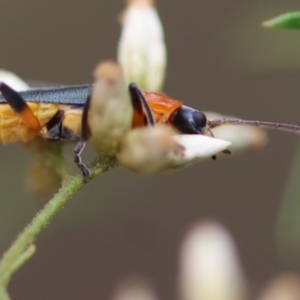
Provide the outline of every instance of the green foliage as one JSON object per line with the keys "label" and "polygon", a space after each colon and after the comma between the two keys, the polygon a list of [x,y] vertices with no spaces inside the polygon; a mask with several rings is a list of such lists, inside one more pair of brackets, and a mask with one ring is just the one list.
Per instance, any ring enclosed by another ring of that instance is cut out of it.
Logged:
{"label": "green foliage", "polygon": [[[299,186],[300,178],[300,145],[299,145],[295,155],[289,177],[287,181],[285,193],[284,193],[282,205],[277,222],[277,240],[278,250],[282,259],[286,262],[294,265],[299,263],[300,239],[300,220],[299,216],[300,206],[300,184]],[[300,29],[300,11],[298,12],[292,12],[283,14],[262,23],[262,26],[273,29]]]}
{"label": "green foliage", "polygon": [[263,26],[268,28],[281,29],[300,29],[300,12],[289,12],[291,13],[286,13],[271,19],[262,23]]}

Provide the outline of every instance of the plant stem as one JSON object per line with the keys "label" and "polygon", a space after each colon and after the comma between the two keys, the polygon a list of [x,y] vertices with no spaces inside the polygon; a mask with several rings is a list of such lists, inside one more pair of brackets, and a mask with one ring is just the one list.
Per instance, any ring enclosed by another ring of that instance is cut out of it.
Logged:
{"label": "plant stem", "polygon": [[5,288],[0,286],[0,300],[10,300],[9,296]]}
{"label": "plant stem", "polygon": [[[39,234],[49,223],[52,219],[64,206],[85,184],[80,174],[75,176],[69,176],[63,183],[61,188],[58,192],[34,218],[31,222],[16,239],[4,255],[0,263],[0,291],[7,286],[14,272],[28,260],[35,252],[35,247],[33,244]],[[115,162],[106,165],[102,165],[98,162],[94,162],[90,167],[93,179],[102,173],[116,166]]]}

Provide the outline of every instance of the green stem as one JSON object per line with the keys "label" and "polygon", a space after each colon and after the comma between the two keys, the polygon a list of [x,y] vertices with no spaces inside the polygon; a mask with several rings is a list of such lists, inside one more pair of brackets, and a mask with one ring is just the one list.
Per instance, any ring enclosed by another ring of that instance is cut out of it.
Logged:
{"label": "green stem", "polygon": [[10,271],[11,269],[11,275],[12,275],[24,264],[32,257],[36,250],[36,246],[33,244],[31,244],[16,260],[11,266]]}
{"label": "green stem", "polygon": [[5,288],[0,286],[0,300],[10,300],[10,298]]}
{"label": "green stem", "polygon": [[[34,254],[35,248],[33,244],[39,234],[49,223],[52,219],[65,205],[85,184],[82,179],[81,174],[76,176],[71,176],[64,181],[61,188],[58,192],[33,219],[32,221],[16,239],[4,255],[0,263],[0,289],[7,286],[14,272],[30,258]],[[92,179],[98,176],[102,173],[116,166],[116,162],[106,165],[102,165],[98,162],[94,162],[90,167],[92,174]]]}

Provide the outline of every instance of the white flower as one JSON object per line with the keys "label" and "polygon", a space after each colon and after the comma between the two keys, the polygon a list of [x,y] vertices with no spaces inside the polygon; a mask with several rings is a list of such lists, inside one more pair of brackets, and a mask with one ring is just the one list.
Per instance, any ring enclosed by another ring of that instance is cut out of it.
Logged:
{"label": "white flower", "polygon": [[296,300],[300,299],[300,278],[297,273],[289,272],[284,272],[272,278],[263,290],[258,298],[260,300]]}
{"label": "white flower", "polygon": [[168,172],[183,168],[195,163],[211,157],[221,152],[229,147],[231,142],[202,135],[177,135],[168,125],[161,125],[131,129],[132,125],[133,108],[129,96],[128,90],[124,82],[121,69],[117,64],[111,61],[102,63],[96,68],[95,75],[96,80],[93,89],[88,109],[87,121],[94,148],[101,159],[112,158],[116,156],[120,164],[137,173],[148,173],[148,174]]}
{"label": "white flower", "polygon": [[240,300],[245,299],[245,282],[244,275],[241,269],[234,244],[232,239],[228,232],[221,226],[213,222],[207,222],[196,226],[190,231],[184,241],[180,255],[180,287],[181,299],[188,300]]}
{"label": "white flower", "polygon": [[114,294],[113,292],[112,300],[158,300],[158,298],[151,284],[145,279],[139,276],[131,276],[120,282],[115,289]]}
{"label": "white flower", "polygon": [[[216,138],[224,139],[232,143],[229,148],[233,154],[244,151],[254,149],[259,149],[263,147],[267,144],[268,138],[266,131],[256,126],[250,125],[237,125],[226,124],[213,128],[212,131]],[[212,120],[218,118],[234,118],[231,116],[226,116],[211,112],[205,112],[206,117],[207,116],[208,120]]]}
{"label": "white flower", "polygon": [[202,135],[174,135],[174,132],[166,126],[160,126],[134,129],[128,132],[121,141],[120,151],[117,155],[119,162],[124,166],[135,172],[142,173],[163,173],[172,171],[183,168],[208,158],[219,153],[227,148],[230,144],[230,142]]}
{"label": "white flower", "polygon": [[132,0],[128,2],[128,6],[123,16],[123,26],[121,36],[119,43],[118,56],[118,61],[123,69],[125,79],[127,83],[135,82],[143,89],[154,91],[160,91],[164,80],[166,64],[166,50],[162,25],[156,10],[151,0]]}
{"label": "white flower", "polygon": [[99,156],[100,158],[107,157],[114,157],[120,144],[120,140],[131,127],[133,110],[131,102],[129,98],[128,89],[124,81],[121,68],[115,63],[111,61],[106,61],[98,65],[94,73],[94,75],[96,80],[94,84],[90,102],[88,116],[87,120],[94,148]]}

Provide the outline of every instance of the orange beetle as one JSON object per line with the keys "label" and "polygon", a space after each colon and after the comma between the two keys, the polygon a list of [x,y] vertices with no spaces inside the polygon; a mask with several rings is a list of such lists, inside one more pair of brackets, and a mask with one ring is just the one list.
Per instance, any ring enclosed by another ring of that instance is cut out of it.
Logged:
{"label": "orange beetle", "polygon": [[[2,97],[0,95],[0,142],[7,144],[17,141],[27,142],[36,136],[41,136],[46,139],[60,141],[79,141],[74,150],[75,156],[74,160],[81,170],[84,176],[89,176],[89,171],[81,162],[80,155],[86,142],[90,135],[90,130],[88,126],[88,116],[90,96],[92,92],[93,85],[66,86],[66,87],[31,90],[23,92],[17,92],[4,83],[0,83],[0,90]],[[174,128],[178,133],[185,134],[205,134],[210,133],[210,129],[223,124],[233,124],[238,125],[245,124],[291,132],[298,134],[300,133],[300,126],[296,125],[259,121],[223,118],[211,120],[207,120],[205,114],[200,111],[184,105],[182,102],[171,98],[163,94],[150,92],[142,90],[134,83],[129,85],[129,90],[133,112],[132,127],[155,126],[155,124],[165,124]],[[225,150],[226,153],[230,152]]]}

